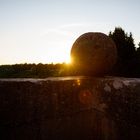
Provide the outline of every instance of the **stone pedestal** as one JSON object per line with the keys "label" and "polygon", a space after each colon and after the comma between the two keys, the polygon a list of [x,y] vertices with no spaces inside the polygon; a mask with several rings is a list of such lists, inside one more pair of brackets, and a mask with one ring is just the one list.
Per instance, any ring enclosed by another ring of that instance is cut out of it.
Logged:
{"label": "stone pedestal", "polygon": [[82,77],[65,77],[65,78],[31,79],[0,79],[0,139],[3,140],[72,140],[131,140],[138,140],[140,136],[140,79],[115,78],[115,77],[100,78]]}

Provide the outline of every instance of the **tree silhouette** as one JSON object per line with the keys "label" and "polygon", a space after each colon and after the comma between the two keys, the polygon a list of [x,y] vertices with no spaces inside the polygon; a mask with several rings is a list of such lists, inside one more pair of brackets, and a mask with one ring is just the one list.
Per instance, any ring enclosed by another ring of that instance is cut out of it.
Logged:
{"label": "tree silhouette", "polygon": [[131,31],[129,35],[126,33],[125,32],[122,28],[118,27],[116,27],[114,31],[115,32],[110,32],[109,35],[114,41],[116,45],[118,52],[118,57],[123,61],[128,61],[128,60],[133,58],[135,54],[135,47],[134,40],[132,36],[132,35]]}
{"label": "tree silhouette", "polygon": [[118,53],[118,59],[116,65],[114,66],[113,73],[114,74],[121,76],[129,76],[134,72],[130,71],[133,69],[128,69],[132,66],[132,62],[136,55],[136,51],[133,37],[131,31],[129,34],[124,31],[121,27],[116,27],[114,31],[113,32],[109,32],[109,36],[113,39],[116,45]]}
{"label": "tree silhouette", "polygon": [[138,44],[139,48],[138,46],[136,54],[138,60],[140,61],[140,41]]}

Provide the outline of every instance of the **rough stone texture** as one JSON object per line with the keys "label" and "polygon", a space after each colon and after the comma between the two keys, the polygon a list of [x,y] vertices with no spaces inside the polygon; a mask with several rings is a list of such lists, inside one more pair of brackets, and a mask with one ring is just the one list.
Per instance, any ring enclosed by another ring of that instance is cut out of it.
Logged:
{"label": "rough stone texture", "polygon": [[86,75],[94,75],[94,76],[98,75],[102,75],[109,71],[115,63],[117,59],[117,50],[115,44],[111,38],[104,34],[102,33],[90,32],[82,35],[75,41],[72,47],[71,52],[72,64],[73,62],[74,67],[78,72],[78,73]]}
{"label": "rough stone texture", "polygon": [[101,78],[79,77],[65,77],[67,78],[39,79],[1,79],[0,82],[0,140],[139,140],[140,136],[140,79],[112,78],[113,77]]}

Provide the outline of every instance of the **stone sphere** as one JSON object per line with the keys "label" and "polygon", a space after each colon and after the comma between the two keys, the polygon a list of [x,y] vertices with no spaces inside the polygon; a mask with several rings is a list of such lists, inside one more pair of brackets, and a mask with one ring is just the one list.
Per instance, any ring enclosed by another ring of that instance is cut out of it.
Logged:
{"label": "stone sphere", "polygon": [[108,36],[102,33],[94,32],[88,32],[90,33],[86,33],[80,36],[74,43],[71,50],[71,54],[72,64],[75,70],[76,69],[78,73],[78,74],[87,75],[92,75],[96,76],[102,75],[108,72],[113,66],[116,62],[117,58],[117,51],[116,46],[113,40]]}

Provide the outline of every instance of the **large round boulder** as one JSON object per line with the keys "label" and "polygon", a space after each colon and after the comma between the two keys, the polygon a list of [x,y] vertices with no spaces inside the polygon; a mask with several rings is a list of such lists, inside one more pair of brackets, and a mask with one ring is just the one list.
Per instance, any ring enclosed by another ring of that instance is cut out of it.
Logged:
{"label": "large round boulder", "polygon": [[75,41],[72,47],[71,52],[72,64],[77,72],[79,73],[77,74],[88,75],[92,75],[96,76],[102,75],[108,72],[113,66],[116,62],[117,58],[117,50],[114,41],[108,36],[102,33],[94,32],[90,32],[82,35]]}

